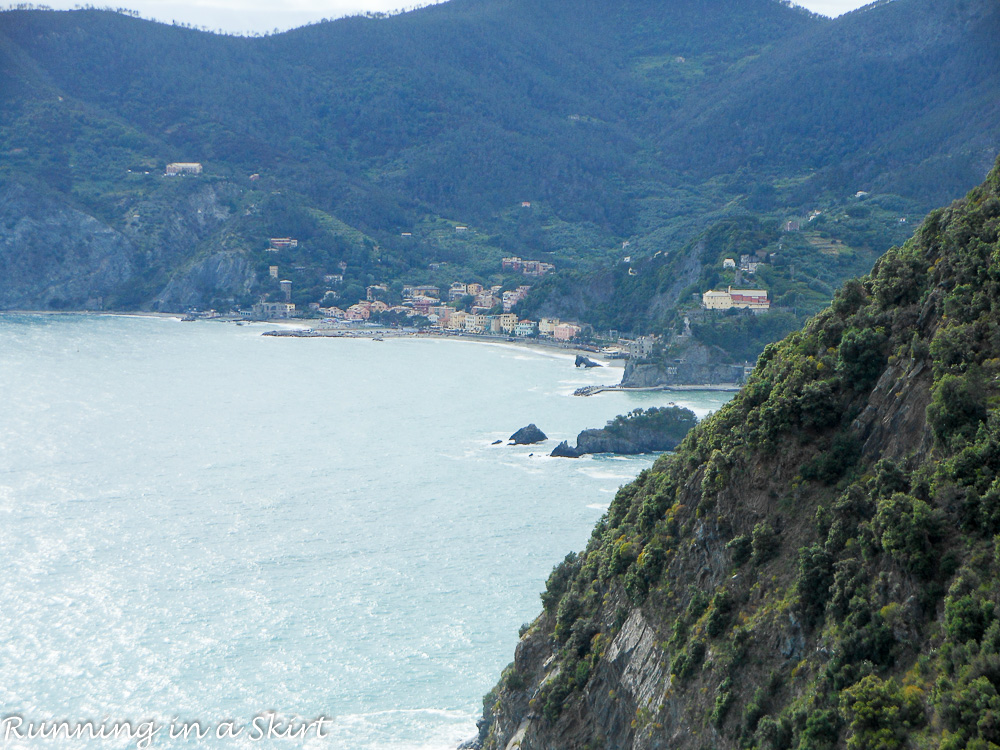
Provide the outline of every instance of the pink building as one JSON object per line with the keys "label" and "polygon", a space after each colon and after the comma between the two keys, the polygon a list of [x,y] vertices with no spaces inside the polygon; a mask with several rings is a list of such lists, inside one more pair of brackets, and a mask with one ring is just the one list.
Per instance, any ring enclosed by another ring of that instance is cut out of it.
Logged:
{"label": "pink building", "polygon": [[580,326],[568,323],[562,323],[555,326],[553,330],[553,338],[562,341],[568,341],[576,337],[582,329]]}
{"label": "pink building", "polygon": [[371,312],[369,306],[365,304],[358,303],[349,307],[345,312],[345,320],[369,320]]}

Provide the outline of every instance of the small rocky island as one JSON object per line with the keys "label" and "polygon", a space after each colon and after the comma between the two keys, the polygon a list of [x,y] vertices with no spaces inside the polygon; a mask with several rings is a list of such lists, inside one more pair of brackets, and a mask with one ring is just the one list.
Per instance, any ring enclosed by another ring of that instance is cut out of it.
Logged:
{"label": "small rocky island", "polygon": [[515,445],[528,445],[546,441],[549,438],[533,423],[518,430],[509,437],[510,444]]}
{"label": "small rocky island", "polygon": [[592,453],[613,453],[626,455],[673,450],[697,422],[695,414],[690,410],[676,406],[654,407],[645,410],[638,408],[629,413],[610,420],[604,428],[584,430],[578,434],[575,447],[569,445],[567,441],[563,441],[552,451],[551,456],[573,458]]}

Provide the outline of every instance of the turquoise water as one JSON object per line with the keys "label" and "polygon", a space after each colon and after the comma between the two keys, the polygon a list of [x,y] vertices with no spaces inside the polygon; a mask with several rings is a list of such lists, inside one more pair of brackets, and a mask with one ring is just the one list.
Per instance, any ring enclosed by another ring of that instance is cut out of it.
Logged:
{"label": "turquoise water", "polygon": [[[453,341],[286,339],[259,336],[266,327],[166,319],[70,316],[0,316],[0,713],[30,720],[157,722],[153,747],[321,747],[339,750],[449,748],[474,734],[483,696],[512,657],[519,625],[539,613],[538,593],[555,562],[583,545],[618,487],[653,462],[650,457],[548,459],[554,443],[630,409],[675,401],[703,415],[722,404],[730,394],[607,393],[586,399],[570,395],[581,385],[616,382],[621,371],[574,369],[571,356],[508,346]],[[253,742],[251,720],[269,710],[285,719],[327,717],[323,739]],[[170,722],[197,720],[213,731],[222,720],[246,729],[238,739],[170,740]],[[531,421],[551,437],[542,447],[490,446]],[[118,737],[99,746],[136,747],[136,738]],[[25,747],[58,743],[25,740]]]}

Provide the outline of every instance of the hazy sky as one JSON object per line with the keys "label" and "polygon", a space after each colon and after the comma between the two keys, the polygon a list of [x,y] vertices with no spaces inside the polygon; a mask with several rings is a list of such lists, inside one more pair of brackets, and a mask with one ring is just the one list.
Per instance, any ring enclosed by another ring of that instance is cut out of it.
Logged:
{"label": "hazy sky", "polygon": [[[106,4],[136,10],[145,18],[169,22],[175,21],[216,30],[239,33],[285,30],[326,18],[334,18],[366,11],[390,11],[431,3],[419,0],[284,0],[278,3],[271,0],[133,0],[126,2],[117,1]],[[816,12],[831,16],[836,16],[866,4],[872,0],[809,0],[798,3]],[[38,4],[44,4],[57,9],[68,9],[85,2],[101,7],[106,5],[98,0],[34,0]]]}

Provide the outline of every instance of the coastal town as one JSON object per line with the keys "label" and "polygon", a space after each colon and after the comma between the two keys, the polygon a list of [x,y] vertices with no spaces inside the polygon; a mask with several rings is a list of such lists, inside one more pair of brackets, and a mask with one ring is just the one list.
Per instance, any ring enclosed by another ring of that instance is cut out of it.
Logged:
{"label": "coastal town", "polygon": [[[720,258],[721,272],[708,283],[725,284],[725,288],[704,288],[691,300],[677,308],[684,322],[683,329],[644,336],[612,330],[597,331],[585,321],[560,319],[552,316],[527,317],[520,313],[538,306],[522,305],[532,291],[534,281],[557,271],[555,263],[512,255],[496,259],[493,269],[455,269],[466,278],[447,279],[445,262],[431,261],[412,284],[399,275],[377,276],[360,272],[342,258],[326,269],[304,260],[300,238],[292,236],[269,237],[257,256],[264,285],[256,290],[256,301],[235,303],[228,315],[191,309],[187,318],[218,317],[248,321],[311,321],[313,331],[365,334],[378,330],[405,330],[452,335],[501,337],[606,349],[607,356],[634,359],[650,359],[678,342],[683,350],[692,336],[691,324],[735,311],[754,316],[773,311],[768,292],[757,283],[758,270],[773,263],[777,254],[762,250]],[[167,163],[164,176],[176,178],[203,174],[203,165],[199,162]],[[445,232],[465,239],[477,234],[469,224],[453,223]],[[797,220],[788,220],[781,228],[784,233],[796,233],[802,228]],[[630,276],[637,275],[632,254],[622,257]],[[531,201],[522,201],[520,210],[532,210]],[[401,238],[413,238],[414,231],[401,231]],[[686,360],[682,355],[672,364],[681,364]],[[623,251],[631,244],[624,240]]]}
{"label": "coastal town", "polygon": [[[280,265],[269,266],[269,276],[278,281],[279,299],[262,299],[248,308],[236,311],[241,318],[249,320],[283,320],[300,317],[317,319],[319,328],[347,328],[388,321],[449,332],[527,338],[539,337],[565,342],[577,339],[586,326],[576,322],[543,317],[537,320],[522,319],[512,310],[525,299],[532,287],[529,283],[504,290],[502,285],[485,286],[476,282],[454,281],[446,289],[432,285],[404,284],[397,294],[385,283],[367,285],[364,299],[344,307],[335,304],[340,296],[336,288],[345,282],[343,272],[323,275],[328,288],[321,301],[309,303],[307,310],[301,312],[292,301],[293,281],[280,278]],[[501,271],[538,278],[554,270],[554,264],[512,256],[502,258]],[[299,241],[290,237],[270,238],[267,252],[276,254],[283,250],[297,247]]]}
{"label": "coastal town", "polygon": [[[338,306],[338,287],[344,283],[344,272],[323,275],[328,288],[321,300],[308,303],[307,310],[299,310],[292,300],[293,282],[280,277],[280,266],[272,263],[269,267],[269,277],[278,282],[278,299],[263,297],[253,305],[234,311],[243,320],[278,321],[296,318],[314,319],[318,329],[361,329],[384,325],[388,327],[408,327],[438,332],[568,342],[603,340],[607,354],[613,357],[645,358],[650,355],[657,336],[641,336],[634,339],[624,338],[616,331],[598,333],[584,323],[551,317],[521,318],[515,309],[533,288],[530,284],[518,284],[515,288],[455,280],[447,288],[426,284],[404,284],[396,291],[384,282],[367,286],[364,299],[343,307]],[[760,313],[771,309],[767,290],[729,287],[725,290],[708,290],[702,294],[701,308],[706,312],[739,309]],[[536,278],[556,270],[554,264],[518,257],[503,257],[501,271]],[[291,237],[270,238],[267,252],[277,254],[282,250],[296,248],[299,241]],[[753,274],[758,264],[741,257],[740,270]],[[735,267],[735,261],[727,258],[723,268]]]}

